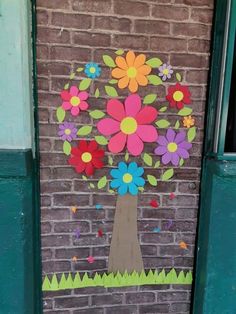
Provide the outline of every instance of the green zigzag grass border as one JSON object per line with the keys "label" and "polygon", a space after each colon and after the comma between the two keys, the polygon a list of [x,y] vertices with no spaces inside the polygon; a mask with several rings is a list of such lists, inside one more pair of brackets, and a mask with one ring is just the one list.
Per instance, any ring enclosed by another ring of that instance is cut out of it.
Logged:
{"label": "green zigzag grass border", "polygon": [[89,277],[86,272],[81,278],[78,272],[73,276],[70,272],[66,276],[64,273],[60,274],[52,274],[51,281],[47,275],[44,278],[42,287],[42,291],[56,291],[60,290],[73,289],[98,286],[107,288],[110,287],[123,287],[128,286],[151,285],[167,284],[186,285],[192,285],[192,271],[188,271],[185,273],[181,270],[177,275],[176,269],[171,269],[168,273],[164,269],[158,273],[156,269],[155,271],[149,270],[146,274],[143,270],[140,274],[134,271],[131,275],[126,272],[124,274],[116,273],[102,274],[102,275],[95,273],[94,277]]}

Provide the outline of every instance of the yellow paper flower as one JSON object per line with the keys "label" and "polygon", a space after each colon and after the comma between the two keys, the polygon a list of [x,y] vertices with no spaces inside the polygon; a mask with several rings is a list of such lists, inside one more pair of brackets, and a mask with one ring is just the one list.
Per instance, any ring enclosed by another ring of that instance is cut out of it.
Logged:
{"label": "yellow paper flower", "polygon": [[183,125],[188,128],[191,128],[189,127],[194,126],[195,122],[195,119],[191,117],[193,116],[185,116],[183,119]]}
{"label": "yellow paper flower", "polygon": [[136,56],[133,51],[128,51],[125,58],[118,55],[115,60],[117,67],[112,70],[112,76],[116,79],[118,79],[118,86],[121,90],[128,86],[130,92],[134,93],[138,91],[138,86],[145,86],[148,84],[148,80],[146,76],[151,72],[151,68],[149,65],[145,64],[146,58],[145,54],[140,54]]}

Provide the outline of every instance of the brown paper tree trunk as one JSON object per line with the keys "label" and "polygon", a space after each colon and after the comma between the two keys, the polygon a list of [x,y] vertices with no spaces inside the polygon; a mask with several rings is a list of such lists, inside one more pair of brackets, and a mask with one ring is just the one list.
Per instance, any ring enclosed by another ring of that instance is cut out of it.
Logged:
{"label": "brown paper tree trunk", "polygon": [[129,194],[122,196],[118,195],[115,214],[113,231],[111,244],[109,258],[108,268],[108,272],[118,272],[123,273],[126,271],[130,273],[134,271],[140,272],[144,269],[140,246],[137,235],[137,196],[133,196]]}

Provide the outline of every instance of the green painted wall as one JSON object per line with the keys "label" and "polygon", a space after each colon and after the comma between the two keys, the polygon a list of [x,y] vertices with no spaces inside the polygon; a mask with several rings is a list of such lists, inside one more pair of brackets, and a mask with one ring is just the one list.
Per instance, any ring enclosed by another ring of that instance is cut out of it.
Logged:
{"label": "green painted wall", "polygon": [[1,244],[0,265],[0,314],[30,314],[41,313],[41,283],[40,260],[39,212],[38,165],[37,154],[34,153],[34,139],[33,116],[34,110],[32,70],[33,57],[31,31],[31,2],[27,0],[0,0],[0,108],[0,190],[0,240]]}
{"label": "green painted wall", "polygon": [[31,18],[30,1],[26,0],[1,0],[0,3],[0,65],[0,123],[1,127],[0,138],[0,148],[21,148],[23,149],[32,147],[32,97],[31,66],[31,59],[29,46],[31,46],[30,25]]}

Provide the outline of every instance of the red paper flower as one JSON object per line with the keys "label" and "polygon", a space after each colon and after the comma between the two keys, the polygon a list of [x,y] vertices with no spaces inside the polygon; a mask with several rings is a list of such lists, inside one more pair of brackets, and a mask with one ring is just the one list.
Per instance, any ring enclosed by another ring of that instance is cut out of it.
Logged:
{"label": "red paper flower", "polygon": [[103,167],[104,165],[102,159],[104,156],[104,150],[100,149],[98,149],[98,145],[96,141],[91,141],[87,143],[87,141],[85,140],[80,140],[77,147],[73,147],[71,151],[71,156],[69,160],[68,161],[70,165],[74,166],[76,171],[79,173],[85,172],[87,176],[90,176],[94,174],[94,171],[96,167],[98,169]]}
{"label": "red paper flower", "polygon": [[177,107],[178,109],[182,109],[184,106],[185,103],[187,105],[191,103],[190,97],[191,95],[187,86],[184,86],[178,83],[177,82],[174,86],[170,86],[168,89],[168,94],[166,97],[170,104],[170,107]]}

